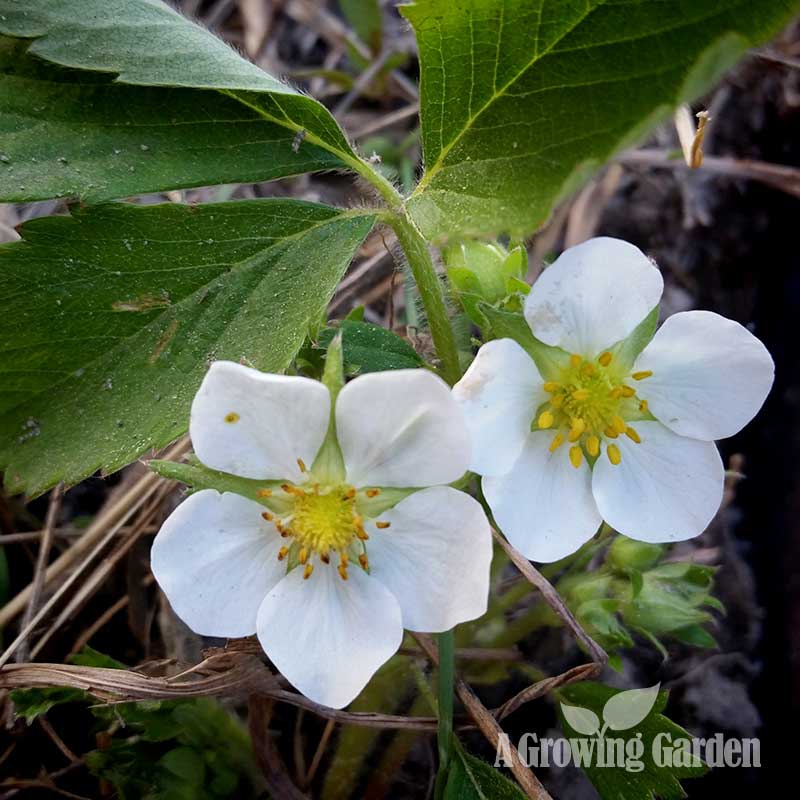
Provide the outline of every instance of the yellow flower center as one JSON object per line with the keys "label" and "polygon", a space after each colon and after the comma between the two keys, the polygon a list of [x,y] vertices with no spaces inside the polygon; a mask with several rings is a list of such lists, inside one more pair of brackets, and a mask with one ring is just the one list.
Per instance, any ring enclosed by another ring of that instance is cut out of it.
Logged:
{"label": "yellow flower center", "polygon": [[636,390],[626,380],[641,381],[653,374],[648,370],[623,375],[613,363],[613,353],[606,351],[595,360],[588,360],[576,354],[571,355],[558,380],[545,382],[544,389],[551,397],[539,410],[536,421],[538,428],[557,430],[549,448],[552,453],[566,442],[570,443],[569,457],[573,467],[579,468],[584,458],[593,459],[598,457],[604,444],[608,459],[614,466],[621,462],[620,448],[612,441],[623,434],[637,444],[641,442],[639,434],[628,424],[629,420],[642,419],[647,412],[647,402],[637,397]]}
{"label": "yellow flower center", "polygon": [[[327,485],[310,482],[302,485],[287,483],[280,486],[280,504],[288,509],[279,515],[270,511],[263,511],[262,518],[273,523],[282,537],[290,541],[279,550],[278,559],[283,560],[290,556],[303,567],[303,576],[306,580],[312,575],[316,562],[326,566],[330,564],[332,557],[338,562],[337,571],[342,580],[347,580],[351,558],[357,560],[362,569],[369,570],[366,542],[370,538],[364,528],[364,520],[357,506],[359,492],[353,487],[345,484]],[[375,498],[381,491],[376,488],[361,490],[366,498]],[[258,492],[259,498],[273,497],[273,490],[265,489]],[[382,530],[391,526],[389,522],[376,521],[375,525]],[[305,465],[298,459],[302,471],[306,472]]]}

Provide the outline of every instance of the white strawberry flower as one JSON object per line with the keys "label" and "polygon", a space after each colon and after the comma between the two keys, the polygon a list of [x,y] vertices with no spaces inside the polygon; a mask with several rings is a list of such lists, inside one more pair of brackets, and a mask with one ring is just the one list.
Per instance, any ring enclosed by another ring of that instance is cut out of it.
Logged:
{"label": "white strawberry flower", "polygon": [[446,485],[464,475],[470,458],[469,432],[446,383],[426,370],[403,370],[359,376],[334,394],[322,383],[302,377],[267,374],[223,360],[212,364],[192,404],[190,431],[196,455],[205,466],[240,478],[241,493],[200,490],[184,501],[165,522],[152,547],[153,573],[179,617],[197,634],[238,638],[256,633],[271,662],[306,696],[327,706],[342,707],[355,698],[373,674],[400,646],[404,629],[437,633],[482,615],[486,609],[492,548],[488,522],[479,504],[468,495]]}
{"label": "white strawberry flower", "polygon": [[533,335],[525,348],[512,339],[493,340],[481,347],[472,365],[453,391],[463,409],[473,437],[472,470],[482,475],[483,492],[496,520],[508,539],[530,559],[549,563],[569,555],[593,536],[603,520],[625,536],[647,542],[669,542],[690,539],[703,531],[720,507],[725,472],[714,441],[735,434],[758,412],[772,386],[774,364],[764,345],[740,324],[707,311],[689,311],[670,316],[643,349],[652,331],[664,283],[658,269],[636,246],[613,238],[596,238],[565,251],[536,281],[525,301],[524,316]]}

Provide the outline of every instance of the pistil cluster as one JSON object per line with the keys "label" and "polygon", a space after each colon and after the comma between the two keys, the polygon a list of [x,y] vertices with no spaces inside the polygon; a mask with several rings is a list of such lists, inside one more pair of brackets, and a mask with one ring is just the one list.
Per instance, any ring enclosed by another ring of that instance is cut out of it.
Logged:
{"label": "pistil cluster", "polygon": [[585,459],[597,459],[604,444],[606,455],[611,464],[618,465],[621,460],[621,452],[614,440],[623,434],[637,444],[642,441],[636,430],[628,424],[628,420],[642,419],[648,411],[646,400],[640,399],[635,389],[625,380],[640,381],[650,377],[651,371],[641,371],[626,375],[615,369],[612,352],[606,350],[595,360],[585,359],[577,354],[572,354],[559,379],[545,382],[544,389],[550,395],[549,399],[538,411],[535,424],[539,429],[552,429],[556,431],[549,450],[554,452],[566,443],[570,443],[569,457],[572,464],[577,470]]}
{"label": "pistil cluster", "polygon": [[[351,559],[356,559],[364,570],[370,570],[366,544],[369,536],[364,527],[364,519],[357,506],[359,492],[353,487],[345,484],[325,485],[310,479],[308,483],[299,485],[283,483],[278,490],[283,508],[288,500],[288,513],[278,514],[271,511],[262,511],[262,518],[273,523],[282,537],[293,540],[280,548],[277,558],[282,561],[288,558],[304,566],[303,579],[310,578],[314,570],[315,557],[322,565],[329,565],[332,560],[338,561],[337,570],[341,579],[347,580]],[[373,498],[380,494],[380,488],[369,488],[360,491],[367,498]],[[273,498],[274,491],[266,488],[258,491],[259,499]],[[390,528],[390,522],[378,521],[374,524],[380,529]],[[306,474],[305,465],[298,459],[302,471]]]}

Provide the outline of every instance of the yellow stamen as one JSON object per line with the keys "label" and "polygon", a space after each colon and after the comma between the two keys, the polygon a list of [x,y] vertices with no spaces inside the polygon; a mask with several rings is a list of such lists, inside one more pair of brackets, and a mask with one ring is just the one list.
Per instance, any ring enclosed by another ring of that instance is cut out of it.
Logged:
{"label": "yellow stamen", "polygon": [[588,390],[584,388],[580,388],[572,392],[572,398],[577,401],[580,402],[586,401],[590,396],[590,394]]}
{"label": "yellow stamen", "polygon": [[340,551],[340,565],[346,567],[349,563],[349,557],[346,551]]}
{"label": "yellow stamen", "polygon": [[355,488],[351,487],[344,495],[343,499],[346,500],[350,500],[356,497],[356,492]]}
{"label": "yellow stamen", "polygon": [[621,454],[618,446],[614,444],[607,445],[607,455],[609,460],[612,465],[618,465],[621,461]]}
{"label": "yellow stamen", "polygon": [[626,423],[622,417],[616,414],[611,420],[611,425],[616,432],[620,434],[624,433],[627,427]]}
{"label": "yellow stamen", "polygon": [[235,412],[231,412],[226,414],[224,418],[225,422],[230,423],[237,423],[240,419],[240,415]]}
{"label": "yellow stamen", "polygon": [[616,386],[609,392],[610,396],[614,399],[618,399],[622,396],[623,392],[622,387]]}
{"label": "yellow stamen", "polygon": [[286,493],[298,497],[305,497],[305,493],[302,489],[293,486],[289,484],[282,484],[281,489]]}
{"label": "yellow stamen", "polygon": [[641,400],[639,404],[639,408],[640,412],[646,413],[649,409],[648,402],[645,400]]}
{"label": "yellow stamen", "polygon": [[611,352],[605,351],[599,356],[598,361],[603,367],[607,367],[611,362],[613,357]]}
{"label": "yellow stamen", "polygon": [[582,462],[583,457],[583,453],[582,448],[578,445],[573,445],[569,451],[569,456],[572,466],[576,468],[576,469],[580,467]]}
{"label": "yellow stamen", "polygon": [[330,556],[328,552],[322,552],[324,553],[320,553],[320,559],[323,563],[328,564],[330,563]]}
{"label": "yellow stamen", "polygon": [[348,574],[346,565],[340,564],[338,568],[338,572],[340,576],[344,581],[348,580]]}
{"label": "yellow stamen", "polygon": [[629,398],[635,396],[635,391],[632,387],[625,385],[620,386],[622,397]]}
{"label": "yellow stamen", "polygon": [[298,560],[301,564],[305,564],[308,560],[308,549],[304,547],[299,550]]}
{"label": "yellow stamen", "polygon": [[358,557],[359,562],[363,569],[368,570],[369,568],[369,563],[368,558],[366,554],[362,553]]}
{"label": "yellow stamen", "polygon": [[377,521],[375,524],[377,529],[387,529],[390,527],[391,523],[387,521]]}
{"label": "yellow stamen", "polygon": [[649,377],[653,374],[652,370],[643,370],[632,373],[631,377],[635,380],[639,381],[645,379]]}
{"label": "yellow stamen", "polygon": [[271,497],[273,493],[271,489],[262,488],[257,491],[257,497],[262,498],[266,498]]}
{"label": "yellow stamen", "polygon": [[560,383],[553,381],[546,381],[543,386],[545,392],[549,393],[553,393],[557,391],[560,387]]}
{"label": "yellow stamen", "polygon": [[583,419],[579,418],[572,420],[572,425],[568,437],[568,442],[576,442],[583,433],[586,427],[585,423]]}
{"label": "yellow stamen", "polygon": [[570,363],[572,367],[576,369],[581,366],[582,362],[581,356],[573,353],[570,357]]}
{"label": "yellow stamen", "polygon": [[590,456],[594,457],[598,456],[599,452],[600,446],[599,438],[595,435],[590,435],[587,439],[586,444],[587,450]]}
{"label": "yellow stamen", "polygon": [[376,488],[366,489],[366,496],[372,498],[378,496],[380,493],[380,489]]}
{"label": "yellow stamen", "polygon": [[562,433],[558,433],[553,439],[549,447],[551,453],[556,451],[564,442],[564,437]]}
{"label": "yellow stamen", "polygon": [[299,468],[302,473],[306,473],[308,471],[304,462],[301,458],[297,458],[296,460]]}
{"label": "yellow stamen", "polygon": [[554,423],[554,418],[553,414],[549,411],[543,411],[538,418],[538,427],[542,429],[546,429],[551,427]]}
{"label": "yellow stamen", "polygon": [[265,511],[261,513],[262,518],[266,520],[267,521],[272,521],[274,518],[273,514],[267,511]]}
{"label": "yellow stamen", "polygon": [[284,546],[285,547],[281,547],[278,553],[277,557],[279,561],[283,561],[287,556],[289,552],[289,548]]}
{"label": "yellow stamen", "polygon": [[562,394],[557,394],[552,396],[550,403],[551,406],[556,409],[560,408],[563,404],[565,396]]}
{"label": "yellow stamen", "polygon": [[581,369],[584,374],[590,377],[594,375],[596,370],[592,363],[587,361],[582,365]]}
{"label": "yellow stamen", "polygon": [[618,432],[611,426],[609,426],[604,429],[604,434],[606,437],[614,439],[618,437]]}
{"label": "yellow stamen", "polygon": [[309,563],[304,566],[303,579],[308,580],[313,572],[314,568],[313,564]]}
{"label": "yellow stamen", "polygon": [[625,432],[626,436],[637,444],[641,443],[641,439],[637,431],[633,427],[627,427]]}

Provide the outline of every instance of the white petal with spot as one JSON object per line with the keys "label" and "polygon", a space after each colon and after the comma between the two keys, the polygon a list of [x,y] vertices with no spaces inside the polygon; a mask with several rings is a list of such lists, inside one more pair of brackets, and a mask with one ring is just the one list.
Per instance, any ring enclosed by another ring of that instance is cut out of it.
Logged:
{"label": "white petal with spot", "polygon": [[708,311],[691,311],[675,314],[666,320],[637,360],[633,371],[652,370],[654,374],[636,386],[639,396],[647,400],[652,414],[675,433],[703,440],[721,439],[735,434],[755,416],[769,393],[774,377],[774,366],[771,356],[762,343],[739,323]]}
{"label": "white petal with spot", "polygon": [[304,580],[302,568],[295,568],[268,593],[258,613],[258,637],[266,653],[283,675],[303,694],[318,703],[336,708],[344,707],[358,695],[378,668],[398,650],[403,636],[401,613],[396,599],[386,588],[355,565],[351,565],[348,581],[341,580],[334,565],[318,564],[309,580]]}
{"label": "white petal with spot", "polygon": [[372,520],[365,525],[369,534],[368,551],[372,577],[387,586],[400,603],[404,628],[422,632],[443,632],[460,623],[480,617],[486,611],[489,587],[489,573],[492,556],[492,540],[488,521],[479,503],[471,497],[450,487],[434,487],[414,493],[380,516],[380,520],[391,523],[389,529],[378,529]]}
{"label": "white petal with spot", "polygon": [[469,434],[461,411],[446,383],[427,370],[417,369],[366,374],[355,378],[343,388],[338,397],[336,407],[337,436],[345,461],[348,482],[356,486],[419,487],[449,483],[462,476],[469,466],[470,450]]}
{"label": "white petal with spot", "polygon": [[232,493],[221,494],[213,490],[203,490],[188,497],[166,520],[151,547],[151,565],[154,576],[178,616],[196,633],[207,636],[240,637],[255,634],[258,609],[267,593],[285,575],[285,565],[276,559],[282,541],[274,526],[261,517],[263,507],[253,501]]}
{"label": "white petal with spot", "polygon": [[[302,377],[268,374],[231,362],[219,361],[212,364],[192,404],[190,423],[190,432],[196,456],[208,467],[248,478],[298,481],[303,477],[296,459],[302,459],[307,466],[311,466],[325,436],[330,419],[330,397],[327,388],[319,382]],[[235,422],[226,421],[227,415],[237,415]]]}
{"label": "white petal with spot", "polygon": [[543,342],[591,358],[628,336],[659,302],[663,289],[663,280],[658,269],[637,247],[618,238],[598,237],[568,249],[537,279],[526,299],[524,314],[534,335]]}
{"label": "white petal with spot", "polygon": [[472,454],[470,469],[482,475],[501,475],[507,472],[517,459],[527,439],[537,409],[548,397],[543,388],[543,380],[534,362],[521,346],[511,339],[499,339],[484,344],[462,379],[453,387],[453,395],[461,407],[472,438]]}
{"label": "white petal with spot", "polygon": [[593,498],[591,488],[591,472],[585,460],[577,470],[569,461],[569,446],[565,444],[552,453],[548,450],[554,436],[553,432],[538,431],[530,434],[521,455],[508,474],[500,477],[484,477],[482,483],[484,494],[496,521],[509,541],[527,558],[540,562],[551,562],[559,560],[576,551],[595,534],[601,522],[601,517]]}
{"label": "white petal with spot", "polygon": [[615,466],[609,462],[604,451],[596,463],[593,472],[593,493],[604,520],[616,530],[633,539],[654,543],[686,540],[702,533],[719,509],[723,494],[724,468],[716,447],[713,443],[679,436],[658,422],[644,421],[633,424],[641,439],[640,445],[623,436],[616,440],[621,453],[621,463]]}

